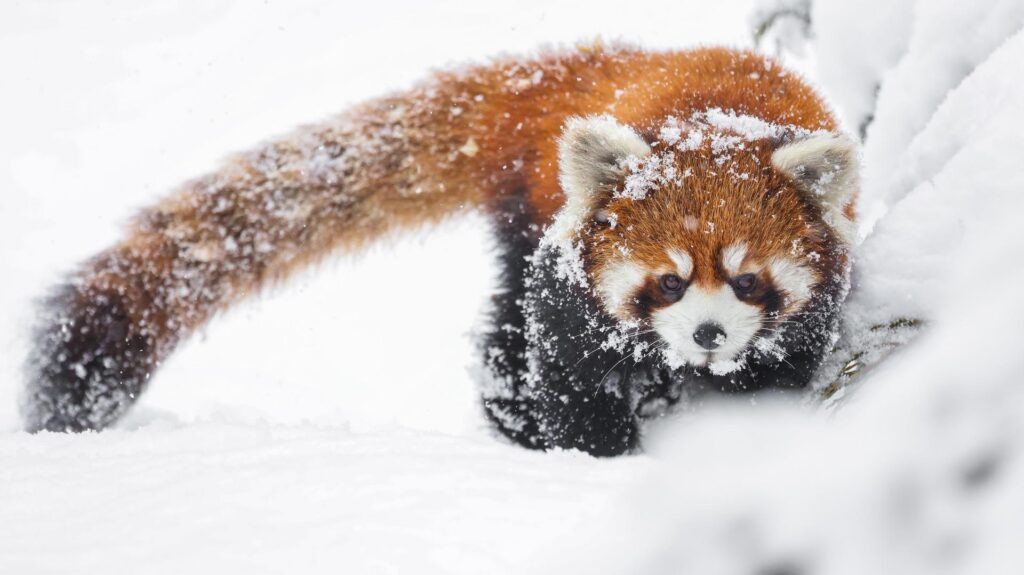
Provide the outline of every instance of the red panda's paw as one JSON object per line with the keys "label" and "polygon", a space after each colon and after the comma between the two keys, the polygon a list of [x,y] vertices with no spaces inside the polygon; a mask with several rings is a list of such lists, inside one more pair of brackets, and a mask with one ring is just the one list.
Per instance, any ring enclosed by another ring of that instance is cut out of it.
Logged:
{"label": "red panda's paw", "polygon": [[514,444],[530,449],[547,450],[548,445],[539,427],[538,422],[535,416],[533,402],[525,398],[484,398],[483,403],[485,415],[493,426],[496,431]]}

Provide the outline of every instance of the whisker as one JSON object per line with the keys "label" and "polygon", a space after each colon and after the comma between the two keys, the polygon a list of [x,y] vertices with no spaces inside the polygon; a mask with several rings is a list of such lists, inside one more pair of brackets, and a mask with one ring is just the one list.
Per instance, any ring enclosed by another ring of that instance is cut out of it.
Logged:
{"label": "whisker", "polygon": [[[595,395],[601,389],[608,374],[625,361],[634,357],[634,353],[625,354],[625,355],[608,369],[602,376],[598,383]],[[635,358],[635,360],[642,360],[647,357],[652,353],[664,349],[668,346],[668,342],[660,342],[659,344],[653,345],[646,349],[640,351],[639,358]]]}
{"label": "whisker", "polygon": [[[581,358],[575,363],[573,367],[578,367],[580,363],[598,351],[605,347],[607,342],[602,342],[601,344],[585,352]],[[635,342],[638,337],[657,331],[653,328],[641,332],[629,334],[623,334],[623,339],[627,342]]]}
{"label": "whisker", "polygon": [[617,362],[603,374],[599,381],[595,390],[595,396],[600,391],[603,386],[604,382],[608,375],[612,371],[619,365],[628,359],[632,357],[632,354],[626,354]]}
{"label": "whisker", "polygon": [[794,312],[784,315],[787,317],[800,317],[823,316],[828,316],[833,314],[830,312],[806,311],[797,311],[799,312]]}

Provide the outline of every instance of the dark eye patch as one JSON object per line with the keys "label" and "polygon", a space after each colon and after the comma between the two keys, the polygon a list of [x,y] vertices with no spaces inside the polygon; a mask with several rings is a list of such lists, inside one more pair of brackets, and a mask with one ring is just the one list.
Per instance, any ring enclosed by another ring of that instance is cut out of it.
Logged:
{"label": "dark eye patch", "polygon": [[[730,284],[738,299],[748,304],[760,307],[763,314],[770,316],[776,315],[783,309],[783,299],[782,294],[774,284],[771,277],[763,275],[747,274],[742,274],[730,280]],[[743,287],[749,285],[752,278],[753,280],[752,287]],[[745,276],[752,276],[750,279]]]}
{"label": "dark eye patch", "polygon": [[[783,309],[783,298],[781,293],[777,288],[769,274],[763,273],[746,273],[735,276],[723,278],[732,289],[736,297],[747,304],[760,307],[765,314],[776,314]],[[721,274],[725,275],[725,270],[719,270]]]}
{"label": "dark eye patch", "polygon": [[652,277],[639,287],[633,297],[630,306],[634,316],[640,318],[647,318],[655,311],[677,302],[683,297],[689,285],[688,281],[675,274],[665,274],[656,278]]}
{"label": "dark eye patch", "polygon": [[770,284],[757,299],[765,314],[776,315],[782,310],[783,304],[783,299],[781,294],[774,286]]}

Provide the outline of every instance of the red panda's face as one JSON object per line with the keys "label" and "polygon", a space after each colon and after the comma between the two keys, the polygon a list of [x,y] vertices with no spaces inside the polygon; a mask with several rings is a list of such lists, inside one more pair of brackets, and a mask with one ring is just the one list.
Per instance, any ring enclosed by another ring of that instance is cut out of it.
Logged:
{"label": "red panda's face", "polygon": [[671,156],[674,166],[668,169],[689,174],[680,180],[654,182],[641,196],[620,194],[597,213],[584,251],[596,294],[608,313],[626,321],[639,321],[663,340],[662,355],[670,365],[708,366],[725,370],[754,346],[770,349],[774,332],[807,303],[823,275],[828,236],[821,222],[785,181],[769,170],[760,170],[754,152],[724,168],[706,160],[701,150]]}
{"label": "red panda's face", "polygon": [[832,215],[812,201],[796,179],[773,164],[773,155],[780,147],[776,138],[746,139],[710,129],[680,145],[685,133],[669,142],[659,138],[644,157],[633,156],[580,228],[584,262],[598,300],[608,314],[657,334],[663,359],[671,366],[706,366],[717,372],[727,372],[739,366],[748,351],[774,352],[773,338],[809,304],[825,278],[840,266],[836,248],[840,241],[827,220]]}

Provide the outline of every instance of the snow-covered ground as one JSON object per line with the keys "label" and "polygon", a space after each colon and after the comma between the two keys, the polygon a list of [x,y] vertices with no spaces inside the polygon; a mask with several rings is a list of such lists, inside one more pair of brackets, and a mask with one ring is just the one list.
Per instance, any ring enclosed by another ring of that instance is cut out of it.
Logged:
{"label": "snow-covered ground", "polygon": [[[859,252],[858,279],[840,352],[877,360],[891,340],[874,329],[902,319],[924,320],[924,334],[882,363],[868,365],[835,412],[772,404],[714,406],[667,423],[653,436],[651,454],[602,461],[573,453],[531,453],[491,438],[475,405],[469,333],[493,283],[486,238],[473,218],[328,264],[227,315],[174,355],[130,417],[117,429],[99,434],[30,436],[17,431],[16,401],[31,301],[75,263],[113,242],[125,217],[177,183],[211,168],[224,154],[410,82],[432,67],[601,35],[670,48],[708,42],[747,45],[753,1],[622,3],[534,1],[503,4],[386,0],[354,6],[329,1],[102,3],[6,3],[0,7],[0,157],[0,307],[6,319],[0,326],[0,573],[352,572],[357,573],[1012,573],[1024,567],[1024,384],[1024,362],[1014,336],[1024,315],[1018,259],[1024,250],[1024,165],[1018,160],[1024,126],[1024,2],[877,1],[857,12],[840,0],[811,3],[813,37],[797,63],[824,84],[853,129],[867,124],[864,200],[876,225]],[[393,275],[421,280],[414,299]],[[807,4],[798,0],[773,0],[762,5]]]}

